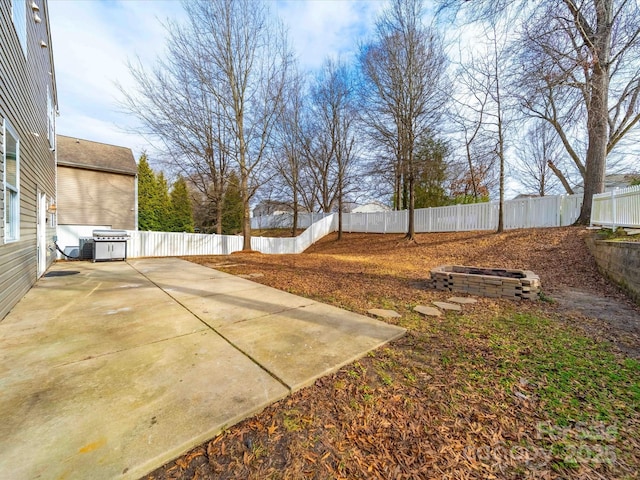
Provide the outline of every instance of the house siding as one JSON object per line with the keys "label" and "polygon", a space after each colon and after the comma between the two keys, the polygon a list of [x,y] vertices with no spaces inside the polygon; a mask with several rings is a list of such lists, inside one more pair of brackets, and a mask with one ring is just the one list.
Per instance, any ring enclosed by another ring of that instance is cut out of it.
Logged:
{"label": "house siding", "polygon": [[58,165],[58,188],[61,193],[58,200],[58,224],[63,225],[109,225],[115,229],[135,230],[136,201],[135,196],[135,188],[136,176],[105,172]]}
{"label": "house siding", "polygon": [[[50,53],[51,43],[46,0],[34,0],[40,9],[38,13],[43,23],[35,23],[30,1],[27,5],[27,55],[25,56],[13,24],[10,0],[0,0],[0,76],[3,80],[0,84],[0,123],[9,122],[18,135],[20,142],[20,232],[18,241],[5,244],[4,229],[0,230],[0,320],[4,317],[37,280],[37,192],[46,193],[48,203],[55,203],[56,187],[55,156],[49,147],[47,115],[47,86],[51,90],[53,103],[56,108],[55,74]],[[53,262],[55,257],[49,248],[53,245],[55,228],[49,216],[46,232],[47,267]],[[0,213],[4,224],[5,198],[0,194]],[[47,44],[46,49],[40,46],[41,40]]]}
{"label": "house siding", "polygon": [[[0,116],[0,214],[2,214],[2,218],[0,218],[0,246],[4,241],[4,201],[4,183],[3,185],[4,177],[4,162],[2,161],[4,154],[4,137],[2,129],[4,120]],[[2,113],[0,110],[0,114]],[[2,318],[0,315],[0,319]]]}

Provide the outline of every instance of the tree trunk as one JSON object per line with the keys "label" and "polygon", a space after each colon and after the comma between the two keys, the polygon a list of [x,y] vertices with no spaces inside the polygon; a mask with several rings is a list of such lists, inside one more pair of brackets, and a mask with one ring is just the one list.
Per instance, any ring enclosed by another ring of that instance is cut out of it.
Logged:
{"label": "tree trunk", "polygon": [[475,175],[470,147],[470,143],[466,143],[466,149],[467,159],[469,168],[470,176],[472,184],[473,192],[474,203],[478,203],[478,195],[476,182]]}
{"label": "tree trunk", "polygon": [[588,146],[586,160],[586,168],[587,174],[585,178],[583,201],[579,218],[575,224],[588,225],[590,221],[593,195],[604,192],[604,180],[605,176],[608,132],[608,95],[609,79],[608,72],[602,70],[595,66],[592,81],[591,104],[588,110]]}
{"label": "tree trunk", "polygon": [[595,1],[597,25],[593,36],[591,49],[593,65],[590,94],[590,102],[587,106],[588,147],[585,165],[586,171],[583,200],[581,212],[576,224],[588,225],[590,223],[593,195],[604,192],[604,182],[606,167],[607,146],[609,135],[609,124],[608,97],[609,93],[611,45],[613,29],[613,0]]}
{"label": "tree trunk", "polygon": [[292,237],[295,237],[296,235],[297,230],[298,226],[298,200],[297,189],[298,188],[294,187],[293,192],[293,210],[292,233]]}
{"label": "tree trunk", "polygon": [[410,192],[411,189],[409,185],[410,181],[408,181],[406,172],[404,172],[402,179],[402,196],[401,209],[405,209],[409,208],[409,204]]}
{"label": "tree trunk", "polygon": [[250,210],[248,190],[248,180],[246,172],[241,172],[241,191],[243,214],[243,224],[242,228],[243,238],[243,250],[251,250],[251,227]]}
{"label": "tree trunk", "polygon": [[405,238],[410,241],[415,241],[415,217],[414,212],[415,208],[414,181],[413,174],[410,174],[408,181],[408,226],[407,233]]}
{"label": "tree trunk", "polygon": [[498,222],[497,233],[502,233],[504,230],[504,160],[501,154],[500,162],[499,187],[499,214]]}
{"label": "tree trunk", "polygon": [[341,184],[339,188],[338,209],[338,235],[337,239],[338,241],[342,240],[343,234],[343,199],[342,186]]}
{"label": "tree trunk", "polygon": [[222,196],[217,200],[216,205],[216,233],[219,235],[223,234],[222,233],[222,222],[224,205]]}

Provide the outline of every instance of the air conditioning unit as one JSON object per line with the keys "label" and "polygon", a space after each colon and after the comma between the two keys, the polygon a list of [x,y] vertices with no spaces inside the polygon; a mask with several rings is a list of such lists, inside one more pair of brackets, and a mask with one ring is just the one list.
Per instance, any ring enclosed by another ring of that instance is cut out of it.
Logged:
{"label": "air conditioning unit", "polygon": [[93,245],[94,241],[92,237],[79,237],[79,259],[84,260],[89,260],[93,259]]}

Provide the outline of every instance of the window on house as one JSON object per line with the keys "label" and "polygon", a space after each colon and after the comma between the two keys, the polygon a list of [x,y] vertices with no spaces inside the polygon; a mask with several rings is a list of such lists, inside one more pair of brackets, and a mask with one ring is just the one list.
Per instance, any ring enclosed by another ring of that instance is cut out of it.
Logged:
{"label": "window on house", "polygon": [[12,19],[20,42],[22,46],[25,58],[27,54],[27,33],[26,28],[27,22],[26,17],[27,11],[26,4],[26,0],[12,0]]}
{"label": "window on house", "polygon": [[19,238],[19,219],[20,209],[19,186],[19,139],[16,133],[5,121],[4,142],[4,154],[3,158],[4,162],[4,197],[5,201],[4,210],[4,219],[5,243],[18,240]]}

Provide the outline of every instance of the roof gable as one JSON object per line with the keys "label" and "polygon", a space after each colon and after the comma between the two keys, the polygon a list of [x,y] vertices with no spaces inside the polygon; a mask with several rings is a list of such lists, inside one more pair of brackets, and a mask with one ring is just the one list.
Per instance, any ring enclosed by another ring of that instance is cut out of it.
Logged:
{"label": "roof gable", "polygon": [[61,135],[57,135],[57,165],[132,175],[137,175],[137,166],[131,149],[124,147],[112,145],[71,137]]}

